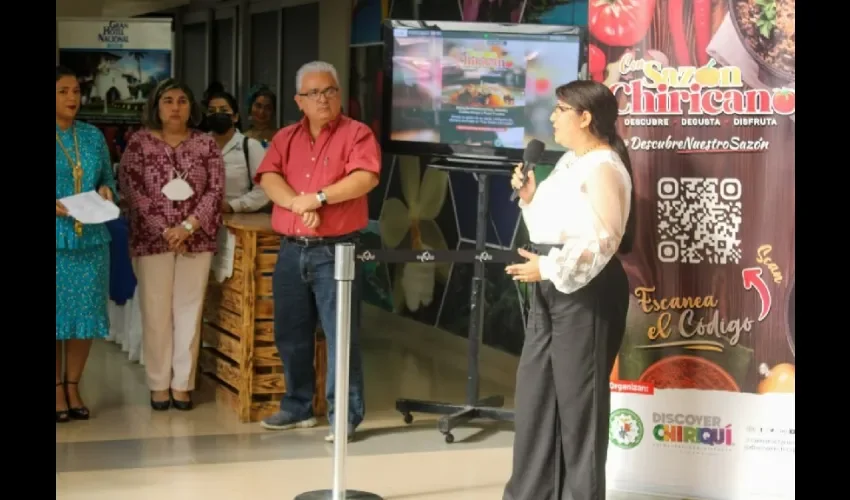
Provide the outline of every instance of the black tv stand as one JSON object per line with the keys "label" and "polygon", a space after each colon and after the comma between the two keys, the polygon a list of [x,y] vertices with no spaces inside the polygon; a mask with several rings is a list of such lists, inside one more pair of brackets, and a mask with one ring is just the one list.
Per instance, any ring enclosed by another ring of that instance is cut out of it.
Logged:
{"label": "black tv stand", "polygon": [[[484,259],[478,259],[474,264],[474,271],[470,299],[470,318],[468,334],[468,369],[465,404],[404,399],[397,399],[395,408],[402,414],[406,425],[413,422],[413,413],[422,413],[443,415],[438,422],[438,429],[444,436],[446,444],[454,442],[453,429],[476,419],[483,419],[506,422],[512,422],[514,418],[513,410],[504,409],[504,396],[497,395],[480,398],[479,369],[479,350],[482,343],[482,333],[483,326],[486,264]],[[429,162],[428,167],[443,170],[470,173],[477,178],[478,186],[475,248],[477,252],[485,252],[488,226],[489,184],[491,175],[510,176],[515,164],[499,159],[462,159],[442,158]]]}

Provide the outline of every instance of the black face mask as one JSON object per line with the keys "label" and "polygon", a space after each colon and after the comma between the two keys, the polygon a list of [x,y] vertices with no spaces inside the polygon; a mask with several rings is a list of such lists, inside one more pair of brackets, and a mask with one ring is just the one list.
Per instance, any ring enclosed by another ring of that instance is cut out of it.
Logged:
{"label": "black face mask", "polygon": [[234,127],[234,124],[232,115],[225,113],[215,113],[207,115],[206,122],[211,131],[217,134],[224,134]]}

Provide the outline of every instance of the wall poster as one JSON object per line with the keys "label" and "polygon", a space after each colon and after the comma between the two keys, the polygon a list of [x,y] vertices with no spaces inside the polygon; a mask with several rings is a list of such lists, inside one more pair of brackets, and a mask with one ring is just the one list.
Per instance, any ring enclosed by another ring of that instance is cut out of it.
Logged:
{"label": "wall poster", "polygon": [[630,278],[631,303],[626,334],[610,383],[613,390],[610,422],[609,485],[617,489],[702,498],[795,498],[795,0],[593,0],[589,1],[590,74],[613,90],[621,105],[620,131],[631,151],[637,200],[638,234],[635,251],[623,260]]}

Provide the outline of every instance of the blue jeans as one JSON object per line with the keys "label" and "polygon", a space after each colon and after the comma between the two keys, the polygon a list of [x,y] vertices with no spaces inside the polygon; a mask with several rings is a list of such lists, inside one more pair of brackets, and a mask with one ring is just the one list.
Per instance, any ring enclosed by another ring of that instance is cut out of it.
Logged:
{"label": "blue jeans", "polygon": [[[336,328],[336,282],[334,278],[334,245],[305,247],[282,241],[273,277],[275,343],[283,363],[286,391],[280,405],[281,410],[288,413],[298,421],[313,417],[312,405],[315,388],[314,355],[317,320],[321,323],[327,339],[328,365],[326,387],[330,421],[333,422],[333,407],[335,392]],[[349,411],[348,422],[356,427],[364,418],[363,376],[359,343],[359,328],[362,279],[359,261],[355,270],[355,280],[352,285],[349,378]]]}

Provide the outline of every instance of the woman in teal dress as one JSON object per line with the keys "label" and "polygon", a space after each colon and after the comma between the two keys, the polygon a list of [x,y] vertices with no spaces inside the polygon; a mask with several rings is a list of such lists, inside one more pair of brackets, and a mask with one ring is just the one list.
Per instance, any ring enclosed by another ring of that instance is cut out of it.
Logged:
{"label": "woman in teal dress", "polygon": [[115,181],[105,140],[102,134],[96,127],[74,120],[81,105],[79,84],[74,72],[58,65],[56,72],[56,421],[87,420],[90,414],[81,399],[78,387],[93,339],[108,337],[109,323],[107,310],[109,285],[109,250],[110,236],[105,224],[81,225],[69,216],[59,199],[78,193],[96,190],[103,198],[112,200],[115,192]]}

